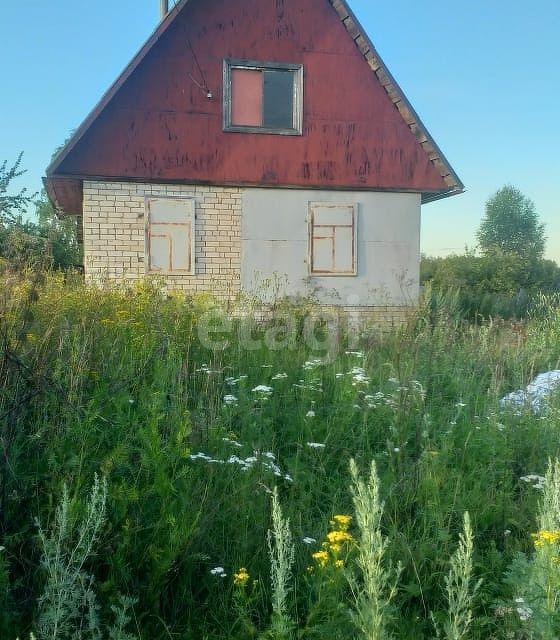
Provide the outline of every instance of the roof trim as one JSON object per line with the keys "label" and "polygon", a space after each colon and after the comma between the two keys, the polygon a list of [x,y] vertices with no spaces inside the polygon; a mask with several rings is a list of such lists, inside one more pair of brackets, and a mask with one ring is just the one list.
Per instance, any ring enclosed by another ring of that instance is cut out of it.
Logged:
{"label": "roof trim", "polygon": [[350,8],[346,0],[329,0],[341,20],[370,67],[411,131],[444,181],[448,185],[448,189],[442,192],[426,193],[422,195],[422,203],[428,202],[464,192],[464,186],[448,161],[433,139],[378,53],[369,37]]}
{"label": "roof trim", "polygon": [[60,165],[74,148],[110,101],[136,69],[159,39],[167,30],[188,0],[179,0],[161,21],[141,48],[94,107],[69,139],[52,159],[46,170],[47,177],[54,174]]}
{"label": "roof trim", "polygon": [[[433,165],[440,174],[448,188],[442,191],[422,193],[422,203],[428,202],[464,192],[463,184],[423,124],[402,90],[388,69],[361,25],[345,0],[328,0],[382,86]],[[106,92],[67,142],[53,158],[46,170],[47,177],[53,176],[59,167],[110,101],[143,60],[159,39],[167,30],[189,0],[179,0],[162,20],[142,47]]]}

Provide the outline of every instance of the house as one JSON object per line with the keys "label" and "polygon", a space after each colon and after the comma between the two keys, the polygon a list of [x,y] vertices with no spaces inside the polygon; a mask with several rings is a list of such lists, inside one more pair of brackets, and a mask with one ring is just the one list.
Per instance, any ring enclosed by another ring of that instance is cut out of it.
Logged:
{"label": "house", "polygon": [[366,310],[380,307],[394,314],[413,302],[418,295],[420,204],[462,192],[463,185],[419,119],[344,0],[181,0],[165,14],[156,30],[46,170],[45,188],[60,214],[80,217],[87,279],[136,279],[152,273],[161,274],[171,289],[212,292],[227,299],[242,290],[259,294],[273,281],[283,294],[315,294],[321,303]]}

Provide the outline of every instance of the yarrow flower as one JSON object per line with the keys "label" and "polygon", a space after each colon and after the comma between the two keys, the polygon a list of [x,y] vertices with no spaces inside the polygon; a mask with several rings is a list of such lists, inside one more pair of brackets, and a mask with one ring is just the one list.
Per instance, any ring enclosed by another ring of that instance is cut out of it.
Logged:
{"label": "yarrow flower", "polygon": [[215,576],[217,576],[223,578],[227,576],[223,567],[219,566],[217,566],[210,570],[210,573]]}
{"label": "yarrow flower", "polygon": [[306,414],[306,416],[304,417],[311,418],[315,417],[316,414],[315,413],[313,410],[309,410]]}
{"label": "yarrow flower", "polygon": [[[219,459],[211,458],[207,453],[199,452],[188,457],[193,461],[203,460],[204,462],[225,465],[235,465],[239,467],[242,472],[246,472],[253,468],[255,465],[259,465],[263,468],[271,472],[276,476],[282,478],[288,482],[293,482],[293,478],[288,474],[283,472],[276,462],[274,453],[254,451],[253,455],[243,458],[236,455],[231,455],[226,459]],[[223,441],[235,447],[241,448],[243,445],[234,440],[227,438],[223,438]]]}
{"label": "yarrow flower", "polygon": [[302,367],[305,370],[311,370],[323,365],[324,364],[323,360],[319,358],[314,358],[316,359],[309,360],[304,363]]}
{"label": "yarrow flower", "polygon": [[351,371],[349,372],[352,377],[352,385],[355,386],[359,384],[368,384],[370,380],[366,374],[364,369],[360,367],[353,367]]}
{"label": "yarrow flower", "polygon": [[252,389],[252,392],[257,393],[264,395],[269,395],[273,392],[273,388],[269,386],[260,384],[262,385],[258,385]]}
{"label": "yarrow flower", "polygon": [[307,442],[306,445],[311,448],[320,449],[325,448],[326,445],[322,443],[314,442]]}
{"label": "yarrow flower", "polygon": [[516,610],[518,614],[521,621],[526,621],[532,616],[533,612],[532,608],[527,605],[523,597],[516,597],[515,601],[517,605]]}
{"label": "yarrow flower", "polygon": [[236,405],[238,401],[237,397],[231,394],[226,394],[223,399],[224,403],[227,405]]}
{"label": "yarrow flower", "polygon": [[543,476],[536,474],[528,474],[528,475],[520,477],[520,480],[524,482],[532,485],[532,487],[538,490],[543,490],[544,488],[545,479]]}
{"label": "yarrow flower", "polygon": [[303,544],[313,544],[317,542],[315,538],[310,537],[306,536],[301,540],[305,543]]}

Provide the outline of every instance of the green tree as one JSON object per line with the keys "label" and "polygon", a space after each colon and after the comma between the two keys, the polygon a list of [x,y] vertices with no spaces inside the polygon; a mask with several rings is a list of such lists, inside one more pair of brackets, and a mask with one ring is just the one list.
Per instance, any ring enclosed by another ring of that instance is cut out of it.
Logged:
{"label": "green tree", "polygon": [[28,195],[25,187],[15,194],[9,194],[10,183],[16,178],[24,174],[26,171],[20,168],[23,152],[21,152],[13,165],[8,168],[8,163],[5,159],[0,166],[0,225],[4,225],[15,222],[18,216],[25,212],[28,206],[32,202],[34,195]]}
{"label": "green tree", "polygon": [[[36,199],[37,193],[29,195],[26,188],[13,192],[13,180],[26,173],[21,167],[23,151],[10,167],[5,159],[0,165],[0,266],[4,263],[12,269],[20,269],[27,266],[64,268],[75,267],[81,263],[81,252],[77,241],[76,220],[72,218],[59,219],[45,192],[41,192],[40,197]],[[27,212],[31,205],[35,206],[36,221],[24,220],[22,215]]]}
{"label": "green tree", "polygon": [[82,263],[80,248],[77,241],[77,222],[75,217],[67,216],[60,219],[43,189],[39,199],[35,201],[37,221],[36,226],[36,235],[43,239],[45,250],[55,268],[63,268],[75,267]]}
{"label": "green tree", "polygon": [[542,258],[545,246],[544,224],[540,223],[534,203],[519,190],[511,185],[505,185],[489,198],[486,204],[486,210],[477,234],[478,243],[483,254],[500,252],[515,254],[523,259],[533,260]]}

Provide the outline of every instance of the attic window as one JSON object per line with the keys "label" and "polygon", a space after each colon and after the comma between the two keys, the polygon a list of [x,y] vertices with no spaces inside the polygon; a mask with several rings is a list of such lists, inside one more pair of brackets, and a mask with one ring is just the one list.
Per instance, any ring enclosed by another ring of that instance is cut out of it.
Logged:
{"label": "attic window", "polygon": [[266,63],[244,60],[228,60],[224,60],[224,130],[229,131],[257,133],[271,133],[291,135],[301,135],[302,123],[302,95],[303,91],[302,78],[303,67],[299,64]]}

